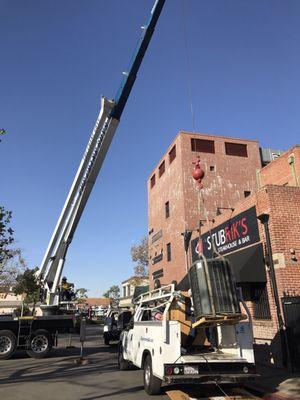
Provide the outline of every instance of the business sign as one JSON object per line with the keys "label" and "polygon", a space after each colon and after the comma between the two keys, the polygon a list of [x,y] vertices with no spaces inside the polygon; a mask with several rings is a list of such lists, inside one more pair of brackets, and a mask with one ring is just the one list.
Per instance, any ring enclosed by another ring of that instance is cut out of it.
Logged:
{"label": "business sign", "polygon": [[158,231],[157,233],[153,235],[152,240],[152,244],[154,243],[161,238],[163,234],[162,231],[162,230]]}
{"label": "business sign", "polygon": [[198,238],[191,241],[192,253],[192,257],[193,261],[197,260],[199,253],[203,252],[204,256],[208,258],[213,256],[214,247],[219,254],[223,255],[250,245],[260,241],[256,211],[255,207],[252,207],[211,230],[202,235],[202,244]]}
{"label": "business sign", "polygon": [[159,262],[163,259],[163,253],[160,253],[160,254],[154,257],[153,256],[152,263],[154,265]]}

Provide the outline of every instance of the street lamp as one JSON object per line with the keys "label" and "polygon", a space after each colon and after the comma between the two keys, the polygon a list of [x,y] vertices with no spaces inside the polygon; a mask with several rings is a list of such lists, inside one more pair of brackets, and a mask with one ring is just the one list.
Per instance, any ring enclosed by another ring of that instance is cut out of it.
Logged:
{"label": "street lamp", "polygon": [[216,215],[218,216],[221,215],[221,210],[231,210],[233,213],[234,209],[233,207],[217,207]]}
{"label": "street lamp", "polygon": [[290,355],[287,336],[283,319],[281,311],[280,303],[276,278],[274,263],[270,237],[269,226],[269,218],[270,218],[269,214],[263,213],[256,217],[263,225],[265,234],[267,253],[268,253],[269,269],[271,283],[273,290],[274,299],[279,328],[280,338],[281,336],[281,342],[283,353],[283,355],[286,351],[287,360],[287,364],[290,369]]}

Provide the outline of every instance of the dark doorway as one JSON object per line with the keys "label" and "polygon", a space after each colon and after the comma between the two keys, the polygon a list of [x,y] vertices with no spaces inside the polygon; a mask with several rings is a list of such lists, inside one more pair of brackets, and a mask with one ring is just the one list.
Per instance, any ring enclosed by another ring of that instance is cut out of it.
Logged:
{"label": "dark doorway", "polygon": [[300,296],[284,296],[282,299],[282,304],[285,322],[288,341],[293,369],[300,369]]}

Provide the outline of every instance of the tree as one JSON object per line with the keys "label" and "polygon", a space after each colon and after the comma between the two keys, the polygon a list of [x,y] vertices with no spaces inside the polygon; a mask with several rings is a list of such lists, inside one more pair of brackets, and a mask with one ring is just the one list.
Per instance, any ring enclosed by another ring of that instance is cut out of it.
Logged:
{"label": "tree", "polygon": [[[0,136],[6,134],[6,130],[2,128],[0,128]],[[1,138],[0,141],[1,143]]]}
{"label": "tree", "polygon": [[140,243],[131,247],[131,255],[132,261],[136,263],[134,267],[134,272],[135,276],[142,277],[148,275],[148,259],[149,261],[148,252],[148,240],[146,236],[142,238]]}
{"label": "tree", "polygon": [[6,262],[7,259],[12,257],[10,245],[14,242],[13,234],[13,230],[10,226],[10,224],[12,213],[11,211],[7,211],[3,206],[0,206],[0,272],[4,262]]}
{"label": "tree", "polygon": [[84,301],[87,297],[87,295],[88,289],[82,288],[80,288],[75,291],[75,300],[76,300],[80,302]]}
{"label": "tree", "polygon": [[120,289],[118,285],[112,285],[107,291],[103,293],[103,296],[107,298],[112,298],[117,302],[119,300],[120,296]]}
{"label": "tree", "polygon": [[14,288],[15,295],[16,294],[26,294],[25,301],[27,304],[31,303],[35,304],[38,299],[39,292],[40,286],[36,277],[37,268],[32,269],[26,268],[24,272],[23,273],[18,275],[16,279],[16,284]]}
{"label": "tree", "polygon": [[17,276],[23,272],[26,268],[26,262],[22,255],[22,252],[20,248],[16,248],[11,250],[10,250],[8,255],[4,258],[0,264],[0,281],[1,285],[5,286],[10,287],[15,285]]}

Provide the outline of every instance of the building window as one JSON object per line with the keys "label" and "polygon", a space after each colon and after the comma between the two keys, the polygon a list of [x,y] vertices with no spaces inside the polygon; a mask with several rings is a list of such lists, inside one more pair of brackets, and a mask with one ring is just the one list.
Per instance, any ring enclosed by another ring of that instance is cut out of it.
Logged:
{"label": "building window", "polygon": [[150,184],[151,188],[153,188],[155,184],[155,174],[151,177]]}
{"label": "building window", "polygon": [[165,161],[164,161],[160,164],[159,169],[159,177],[161,177],[165,171]]}
{"label": "building window", "polygon": [[267,286],[263,288],[255,288],[255,296],[257,300],[253,302],[253,317],[260,320],[265,319],[271,319],[271,314],[268,296],[267,290]]}
{"label": "building window", "polygon": [[170,214],[169,201],[165,203],[165,217],[168,218],[169,218]]}
{"label": "building window", "polygon": [[126,297],[126,286],[123,286],[123,297]]}
{"label": "building window", "polygon": [[156,242],[158,240],[163,236],[163,233],[161,229],[160,231],[159,231],[152,236],[152,244]]}
{"label": "building window", "polygon": [[244,196],[245,198],[251,195],[251,191],[244,191]]}
{"label": "building window", "polygon": [[152,273],[152,277],[154,281],[155,280],[164,276],[163,269],[160,269]]}
{"label": "building window", "polygon": [[247,145],[245,144],[233,143],[225,142],[225,151],[227,155],[239,156],[240,157],[248,157],[247,150]]}
{"label": "building window", "polygon": [[167,246],[167,260],[168,262],[171,261],[171,243],[168,243]]}
{"label": "building window", "polygon": [[193,138],[191,140],[191,150],[195,152],[214,153],[215,153],[215,145],[214,141],[210,140],[209,140]]}
{"label": "building window", "polygon": [[215,166],[213,165],[210,166],[210,171],[213,172],[215,171]]}
{"label": "building window", "polygon": [[169,154],[169,164],[171,164],[176,157],[176,145],[174,145],[170,151]]}

